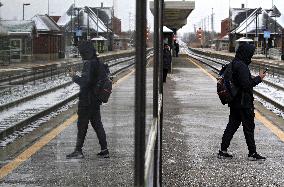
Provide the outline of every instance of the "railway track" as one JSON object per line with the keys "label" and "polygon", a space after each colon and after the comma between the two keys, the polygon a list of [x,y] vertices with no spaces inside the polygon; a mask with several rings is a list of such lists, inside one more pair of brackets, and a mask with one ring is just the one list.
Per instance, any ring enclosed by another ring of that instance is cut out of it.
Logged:
{"label": "railway track", "polygon": [[[211,68],[216,75],[217,76],[222,66],[226,64],[223,60],[223,63],[221,60],[213,59],[209,57],[203,56],[205,55],[200,55],[188,50],[187,52],[190,57],[207,66]],[[260,91],[258,91],[254,89],[254,94],[258,97],[271,104],[277,108],[281,111],[284,112],[284,105],[281,103],[276,99],[272,97],[270,97]],[[263,83],[270,87],[272,87],[280,91],[281,92],[283,92],[283,98],[284,96],[284,87],[280,85],[272,83],[271,81],[265,81],[264,79]]]}
{"label": "railway track", "polygon": [[[20,130],[30,124],[54,111],[58,110],[61,107],[74,100],[78,98],[79,87],[70,81],[60,85],[28,96],[5,104],[0,106],[0,140],[4,139],[15,132]],[[108,62],[104,62],[109,64],[110,70],[112,72],[112,76],[115,77],[132,67],[135,64],[134,57],[129,57],[125,58],[122,58],[122,60],[111,60]],[[148,56],[148,60],[151,55],[149,51]]]}

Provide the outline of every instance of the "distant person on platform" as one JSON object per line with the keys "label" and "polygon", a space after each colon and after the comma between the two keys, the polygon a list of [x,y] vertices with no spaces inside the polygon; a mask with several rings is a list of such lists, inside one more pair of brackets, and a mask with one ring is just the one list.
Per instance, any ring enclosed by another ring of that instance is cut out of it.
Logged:
{"label": "distant person on platform", "polygon": [[175,54],[175,56],[178,57],[179,51],[179,43],[177,43],[176,39],[174,42]]}
{"label": "distant person on platform", "polygon": [[163,82],[166,82],[167,75],[168,73],[171,69],[172,58],[171,54],[170,47],[168,44],[164,44],[163,55]]}
{"label": "distant person on platform", "polygon": [[88,41],[83,41],[79,44],[78,48],[83,61],[83,66],[81,76],[75,75],[74,71],[71,70],[70,74],[71,74],[73,81],[79,85],[80,89],[79,93],[78,114],[77,129],[78,127],[76,146],[74,152],[66,156],[67,159],[77,159],[84,158],[83,154],[82,149],[87,131],[89,122],[90,122],[96,133],[98,138],[101,150],[97,155],[107,158],[109,157],[109,152],[107,146],[106,135],[101,119],[100,106],[102,103],[95,96],[93,92],[93,86],[97,84],[98,77],[100,73],[101,64],[97,58],[96,51],[92,43]]}
{"label": "distant person on platform", "polygon": [[255,125],[254,120],[255,115],[254,110],[254,106],[253,99],[254,101],[253,92],[253,87],[261,83],[265,76],[266,76],[265,72],[260,72],[258,76],[252,77],[248,66],[251,62],[251,59],[254,53],[255,49],[254,45],[244,43],[237,49],[235,57],[232,62],[233,82],[238,88],[238,92],[234,99],[229,104],[230,110],[229,121],[225,130],[222,138],[221,149],[219,150],[218,157],[221,158],[232,158],[233,156],[227,152],[227,150],[234,135],[242,122],[244,135],[249,153],[248,156],[249,160],[265,160],[266,158],[262,156],[257,153],[256,148],[254,136]]}

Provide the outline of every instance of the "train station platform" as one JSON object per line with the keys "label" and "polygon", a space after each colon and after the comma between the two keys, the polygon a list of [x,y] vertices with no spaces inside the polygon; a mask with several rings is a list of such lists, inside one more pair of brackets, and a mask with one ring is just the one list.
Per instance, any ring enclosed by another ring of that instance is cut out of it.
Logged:
{"label": "train station platform", "polygon": [[[256,123],[255,138],[258,152],[267,157],[267,161],[247,161],[247,150],[241,126],[233,138],[229,151],[233,153],[234,158],[229,160],[218,159],[217,155],[220,145],[222,135],[228,120],[229,109],[220,103],[216,93],[216,80],[200,66],[191,61],[183,54],[180,58],[173,58],[173,72],[169,76],[164,86],[163,155],[163,186],[284,186],[284,151],[283,132],[279,130],[278,136],[274,135],[265,125],[266,121],[258,117]],[[0,165],[0,186],[134,186],[134,99],[134,72],[116,83],[111,99],[106,105],[102,106],[102,119],[107,135],[110,153],[110,159],[98,158],[96,154],[99,150],[98,141],[93,129],[89,128],[84,147],[85,160],[67,160],[65,155],[73,151],[76,138],[76,115],[71,117],[22,153],[14,159],[2,161]],[[147,120],[152,116],[152,66],[147,69]],[[258,116],[262,115],[257,111]]]}

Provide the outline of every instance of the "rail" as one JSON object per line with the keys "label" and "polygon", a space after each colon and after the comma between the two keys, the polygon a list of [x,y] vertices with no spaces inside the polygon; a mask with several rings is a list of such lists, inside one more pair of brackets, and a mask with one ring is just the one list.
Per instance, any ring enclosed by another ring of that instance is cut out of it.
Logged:
{"label": "rail", "polygon": [[[220,70],[221,69],[214,66],[209,63],[208,63],[201,59],[205,59],[207,60],[215,63],[217,61],[206,57],[190,53],[188,53],[189,56],[211,68],[215,71],[212,71],[217,74],[218,74]],[[254,94],[267,102],[271,104],[275,107],[282,111],[284,111],[284,105],[271,98],[265,95],[258,91],[254,90]],[[283,93],[284,89],[283,86],[278,85],[268,81],[262,81],[267,84],[267,85],[275,88],[282,91]],[[219,66],[220,65],[219,63],[221,62],[218,62]]]}
{"label": "rail", "polygon": [[[59,103],[45,109],[41,109],[37,112],[19,121],[12,125],[13,121],[9,122],[9,126],[6,127],[2,125],[1,127],[0,134],[0,139],[2,139],[10,135],[16,131],[21,129],[31,123],[48,114],[53,111],[54,111],[59,108],[78,97],[78,93],[76,93],[64,100],[59,102]],[[19,103],[23,103],[33,99],[36,98],[40,98],[41,96],[63,88],[72,85],[70,81],[63,84],[47,90],[34,94],[6,104],[0,106],[0,112],[6,112],[2,110],[4,110],[12,107],[19,104]],[[131,67],[135,64],[135,62],[130,65],[129,67],[129,65],[119,68],[125,70],[130,68]],[[112,74],[116,76],[117,79],[119,79],[118,77],[121,73],[123,71],[117,71],[113,73]],[[151,51],[149,51],[149,53],[147,57],[147,59],[149,59],[151,55]],[[21,112],[21,109],[17,109],[18,112]],[[36,107],[34,110],[38,110]]]}

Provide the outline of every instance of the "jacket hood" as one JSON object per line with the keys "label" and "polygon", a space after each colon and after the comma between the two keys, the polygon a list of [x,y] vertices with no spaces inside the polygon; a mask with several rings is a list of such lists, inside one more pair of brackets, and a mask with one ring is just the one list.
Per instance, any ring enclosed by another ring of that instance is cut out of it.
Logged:
{"label": "jacket hood", "polygon": [[239,60],[243,62],[248,65],[251,63],[251,59],[254,54],[255,48],[255,46],[247,43],[245,43],[240,45],[236,52],[235,59],[238,60]]}
{"label": "jacket hood", "polygon": [[93,43],[89,41],[84,41],[80,42],[80,43],[78,47],[78,49],[83,60],[87,60],[96,59],[97,57],[96,53],[96,49],[94,47]]}

